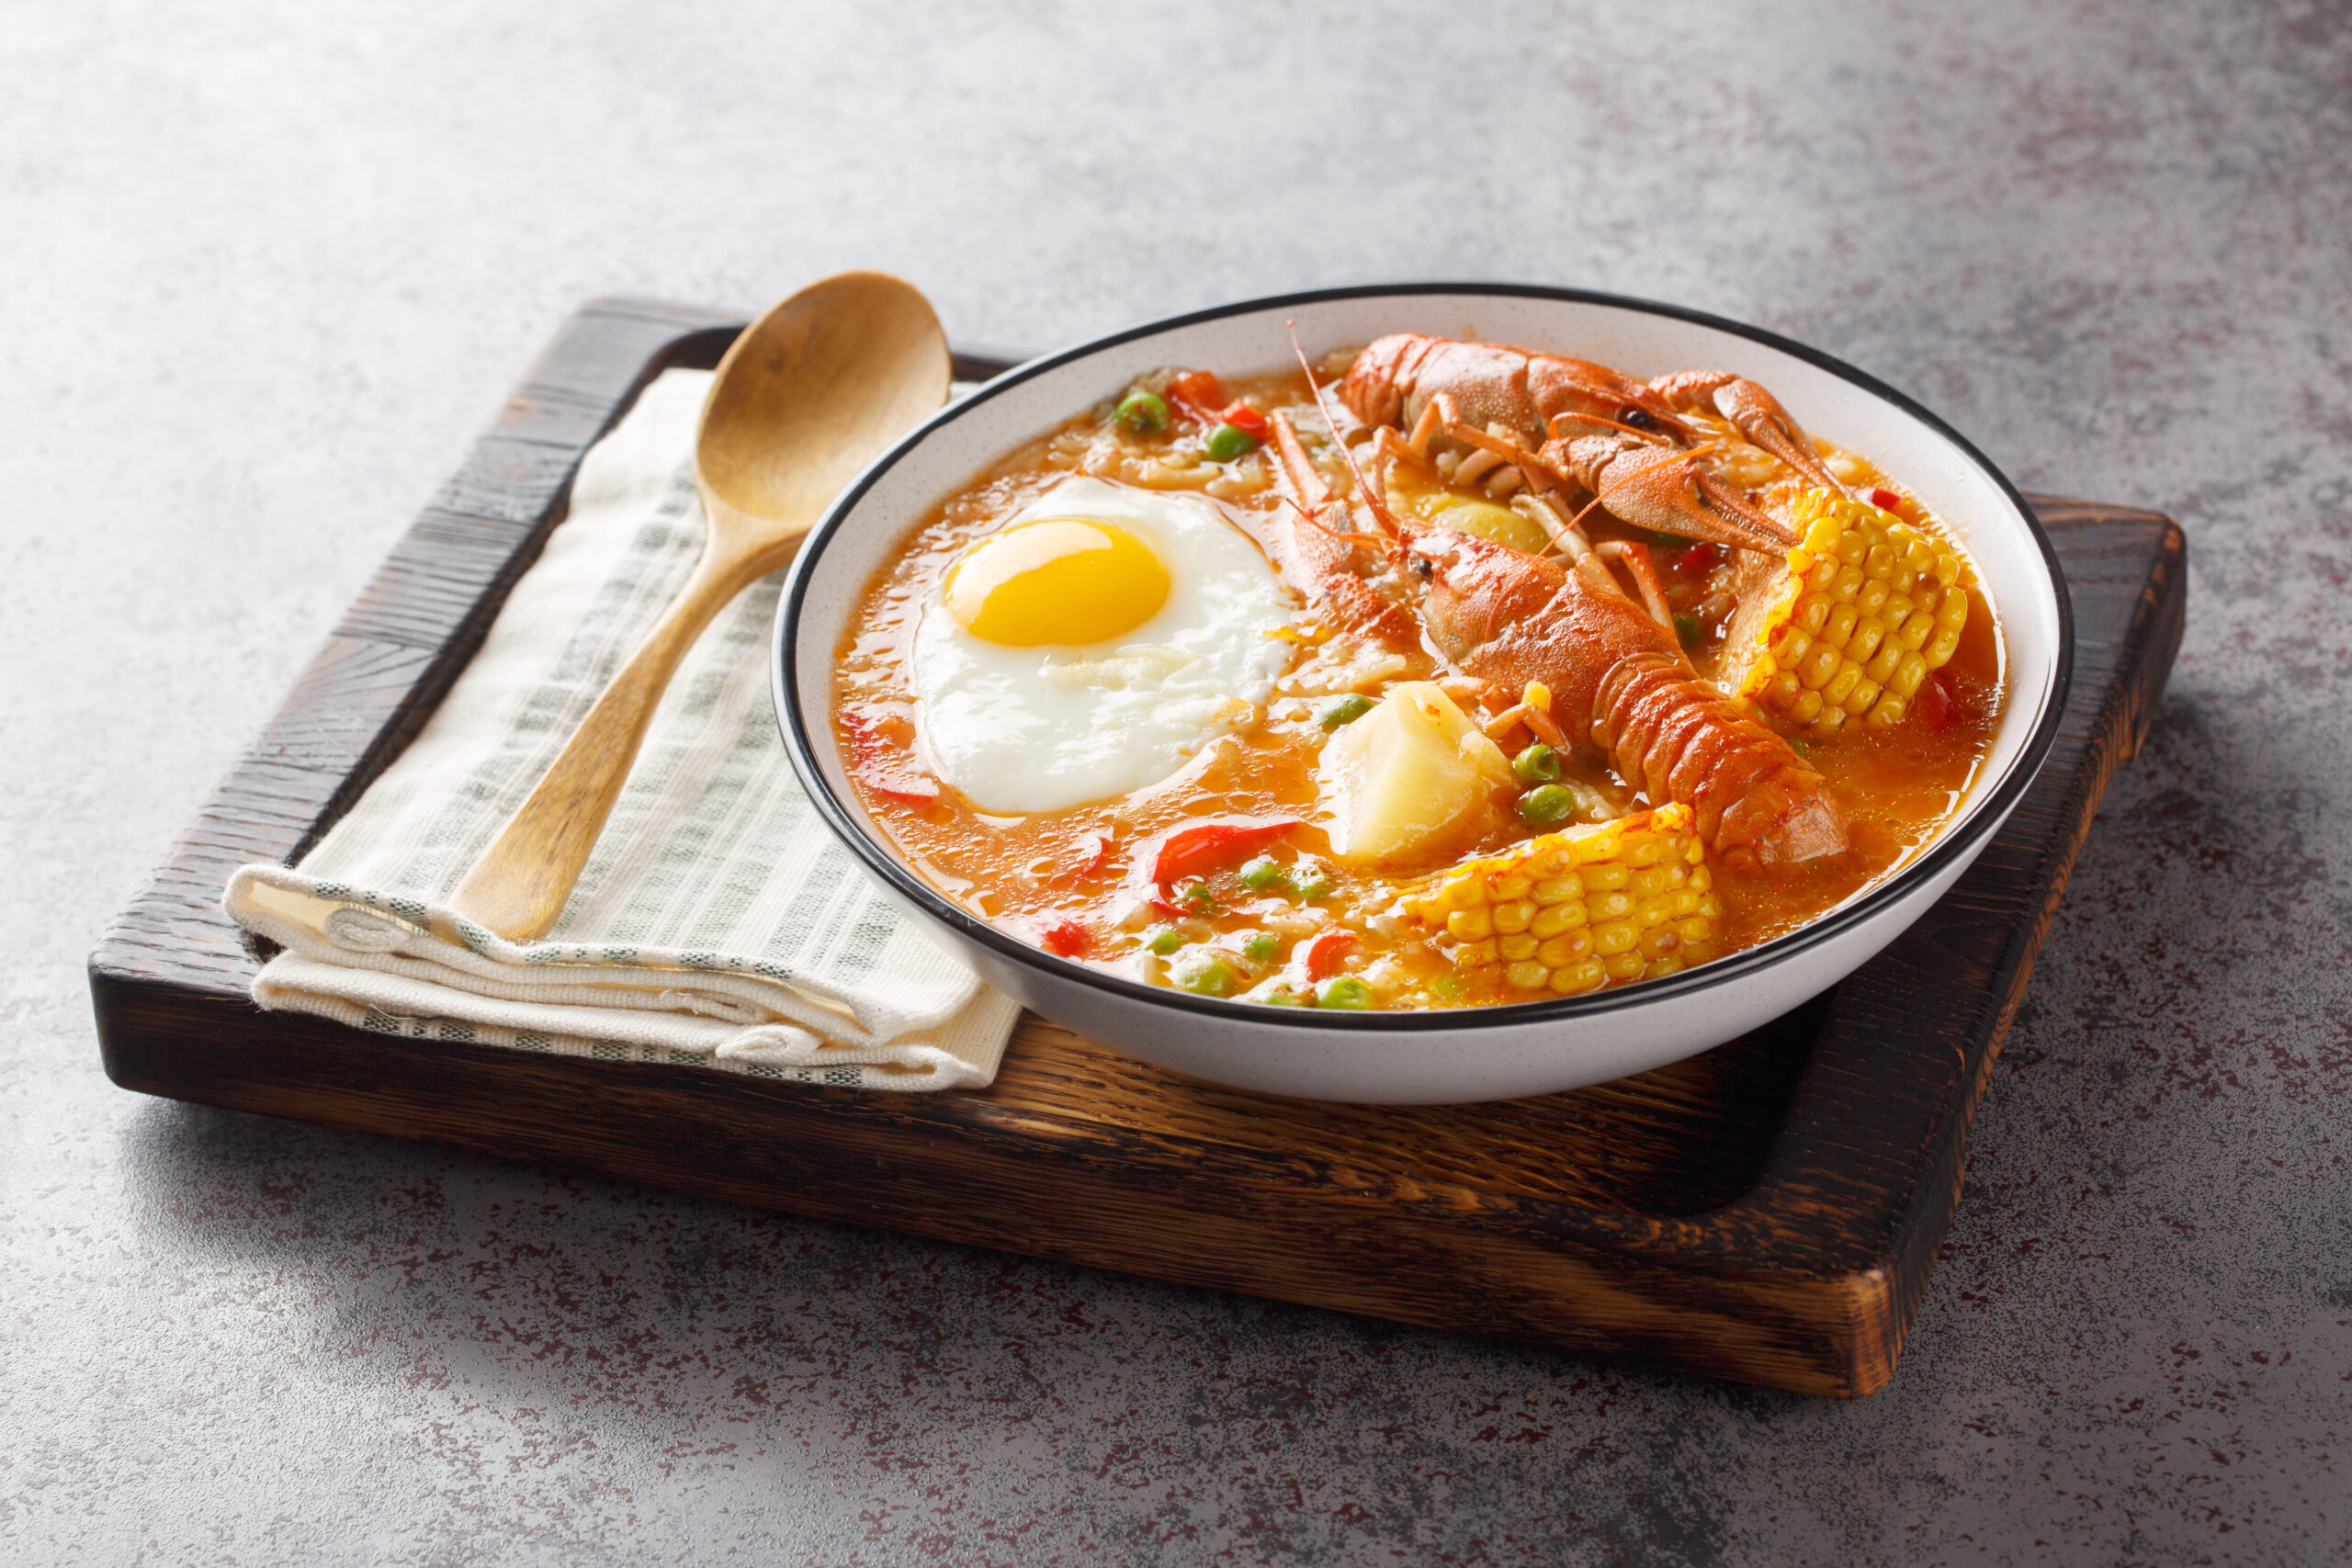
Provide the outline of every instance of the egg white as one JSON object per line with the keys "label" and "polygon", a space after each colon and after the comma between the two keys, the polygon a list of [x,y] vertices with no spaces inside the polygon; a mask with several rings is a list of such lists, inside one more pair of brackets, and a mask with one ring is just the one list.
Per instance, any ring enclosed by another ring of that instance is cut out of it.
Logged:
{"label": "egg white", "polygon": [[1006,520],[1005,525],[1057,517],[1094,518],[1125,527],[1156,554],[1170,575],[1169,598],[1150,619],[1118,637],[1090,645],[1002,646],[974,637],[945,608],[935,587],[917,627],[912,663],[922,744],[940,774],[982,811],[1013,816],[1055,811],[1133,792],[1166,777],[1230,725],[1243,705],[1265,703],[1294,647],[1272,634],[1295,614],[1293,601],[1261,552],[1206,499],[1075,478],[1060,483]]}

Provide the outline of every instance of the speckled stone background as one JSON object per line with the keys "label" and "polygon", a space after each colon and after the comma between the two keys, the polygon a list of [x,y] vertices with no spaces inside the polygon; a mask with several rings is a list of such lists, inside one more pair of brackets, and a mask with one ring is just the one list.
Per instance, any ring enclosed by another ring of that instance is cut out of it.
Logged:
{"label": "speckled stone background", "polygon": [[[2324,1562],[2352,1555],[2352,1038],[2346,973],[2352,768],[2352,7],[2321,5],[1240,6],[331,3],[232,0],[198,6],[17,6],[0,33],[0,1557],[21,1562],[446,1562],[763,1560],[824,1562]],[[130,1097],[101,1077],[80,965],[98,933],[558,321],[583,296],[618,290],[751,307],[848,265],[910,276],[963,339],[1039,345],[1222,298],[1361,279],[1450,275],[1575,283],[1685,301],[1815,341],[1938,407],[2026,486],[2168,509],[2191,531],[2191,625],[2152,744],[2109,795],[1975,1127],[1968,1189],[1894,1383],[1860,1404],[1818,1403],[704,1203],[616,1184]]]}

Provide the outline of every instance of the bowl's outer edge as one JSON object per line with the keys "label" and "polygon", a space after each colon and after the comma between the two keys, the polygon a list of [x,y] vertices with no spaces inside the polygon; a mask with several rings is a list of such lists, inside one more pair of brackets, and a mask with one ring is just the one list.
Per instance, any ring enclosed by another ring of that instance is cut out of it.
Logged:
{"label": "bowl's outer edge", "polygon": [[[1359,286],[1244,300],[1141,323],[1028,360],[935,415],[873,461],[839,496],[804,544],[778,603],[771,690],[786,753],[820,816],[873,875],[958,942],[1029,969],[1051,970],[1052,979],[1125,997],[1159,1011],[1166,1025],[1179,1027],[1189,1015],[1207,1023],[1236,1005],[1111,976],[1054,958],[962,910],[928,887],[867,836],[851,806],[837,798],[816,759],[808,718],[798,701],[797,620],[808,574],[825,544],[877,479],[940,427],[1039,374],[1133,339],[1229,316],[1346,299],[1409,295],[1496,296],[1599,306],[1663,316],[1744,337],[1810,363],[1897,409],[1948,441],[1990,479],[2038,548],[2055,599],[2056,646],[2040,714],[2011,770],[1972,801],[1962,832],[1950,833],[1884,884],[1794,932],[1700,968],[1623,990],[1486,1009],[1304,1017],[1272,1009],[1250,1021],[1273,1038],[1484,1032],[1547,1021],[1567,1022],[1650,1006],[1681,994],[1719,989],[1856,931],[1928,882],[1950,883],[1982,849],[2029,787],[2054,741],[2072,679],[2075,637],[2064,577],[2050,537],[2012,482],[1964,436],[1907,395],[1830,355],[1762,329],[1683,307],[1629,297],[1537,285],[1441,281]],[[1823,983],[1832,984],[1857,964],[1848,964]]]}

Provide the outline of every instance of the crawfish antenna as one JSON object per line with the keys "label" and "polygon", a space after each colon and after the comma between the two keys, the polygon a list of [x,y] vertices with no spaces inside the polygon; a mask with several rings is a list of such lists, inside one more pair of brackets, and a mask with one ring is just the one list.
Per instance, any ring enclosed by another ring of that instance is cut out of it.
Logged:
{"label": "crawfish antenna", "polygon": [[1340,435],[1337,423],[1331,416],[1324,400],[1324,393],[1296,336],[1295,319],[1284,322],[1295,355],[1305,375],[1318,412],[1323,417],[1331,438],[1375,520],[1393,536],[1401,536],[1401,529],[1385,504],[1385,499],[1372,489],[1355,460],[1352,451]]}

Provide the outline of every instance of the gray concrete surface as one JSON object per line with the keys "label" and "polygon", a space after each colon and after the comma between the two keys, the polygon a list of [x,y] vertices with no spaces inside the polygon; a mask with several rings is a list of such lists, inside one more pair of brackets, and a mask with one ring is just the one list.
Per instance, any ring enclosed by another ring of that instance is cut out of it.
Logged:
{"label": "gray concrete surface", "polygon": [[[2346,1023],[2352,557],[2352,8],[2322,5],[1237,6],[321,4],[17,6],[0,33],[0,1559],[67,1562],[2326,1562],[2352,1554],[2346,1408],[2352,1397],[2352,1027]],[[846,265],[903,272],[966,338],[1043,345],[1168,310],[1287,288],[1418,275],[1557,280],[1686,301],[1815,341],[1928,400],[2029,486],[2171,509],[2192,532],[2192,621],[2152,745],[2109,799],[1978,1122],[1966,1195],[1894,1385],[1858,1404],[1815,1403],[702,1203],[629,1187],[133,1098],[100,1076],[80,967],[88,948],[536,347],[580,298],[616,289],[752,306]]]}

